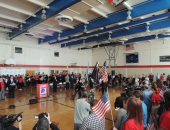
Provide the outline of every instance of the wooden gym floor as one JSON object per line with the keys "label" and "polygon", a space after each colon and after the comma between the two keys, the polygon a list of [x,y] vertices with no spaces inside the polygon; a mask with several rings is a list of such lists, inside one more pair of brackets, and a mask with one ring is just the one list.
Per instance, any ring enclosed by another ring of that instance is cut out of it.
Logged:
{"label": "wooden gym floor", "polygon": [[[11,114],[15,114],[19,113],[23,111],[23,121],[22,119],[23,130],[31,130],[36,122],[37,122],[37,119],[34,119],[34,115],[37,115],[42,112],[48,112],[50,113],[51,121],[59,122],[59,126],[60,130],[73,130],[74,122],[74,107],[75,101],[77,98],[76,96],[75,100],[71,100],[70,97],[73,93],[74,92],[72,89],[67,91],[63,90],[58,90],[58,92],[54,93],[50,91],[51,96],[47,98],[43,98],[39,100],[39,103],[35,104],[29,105],[29,100],[36,97],[36,91],[35,87],[31,87],[27,89],[24,88],[22,91],[15,90],[15,97],[14,99],[10,99],[0,100],[0,114],[7,114],[7,115]],[[114,102],[116,97],[120,95],[121,89],[118,87],[113,87],[115,88],[110,88],[108,89],[110,98],[110,101],[114,118],[115,120],[116,112],[114,108]],[[112,126],[112,123],[111,112],[106,113],[106,130],[111,130]],[[101,92],[97,91],[95,91],[95,99],[99,99],[101,95]],[[9,105],[14,105],[17,107],[14,109],[8,109]],[[15,123],[15,127],[19,124]]]}

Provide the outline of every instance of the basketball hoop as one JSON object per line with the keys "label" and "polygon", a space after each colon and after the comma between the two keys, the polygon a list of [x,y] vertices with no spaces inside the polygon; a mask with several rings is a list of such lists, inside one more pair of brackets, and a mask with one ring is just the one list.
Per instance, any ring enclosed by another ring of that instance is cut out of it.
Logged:
{"label": "basketball hoop", "polygon": [[108,0],[108,4],[109,2],[110,4],[114,1],[112,0]]}

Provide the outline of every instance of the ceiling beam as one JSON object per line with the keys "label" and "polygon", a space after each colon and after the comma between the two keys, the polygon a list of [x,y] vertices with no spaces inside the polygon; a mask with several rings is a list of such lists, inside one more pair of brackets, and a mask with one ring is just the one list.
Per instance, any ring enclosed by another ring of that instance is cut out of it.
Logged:
{"label": "ceiling beam", "polygon": [[28,1],[33,3],[42,7],[44,7],[48,9],[50,9],[48,8],[50,7],[42,2],[35,0],[28,0]]}
{"label": "ceiling beam", "polygon": [[167,13],[166,13],[154,16],[149,17],[145,19],[141,19],[136,21],[130,22],[124,24],[120,24],[120,25],[108,28],[106,28],[103,30],[93,31],[95,32],[80,35],[66,40],[56,41],[58,42],[53,42],[53,44],[56,43],[66,42],[66,41],[68,42],[69,40],[78,39],[84,37],[86,37],[102,33],[106,32],[113,31],[126,28],[128,30],[130,26],[134,26],[138,25],[152,21],[154,21],[158,19],[161,19],[166,17],[170,17],[170,12],[169,12]]}
{"label": "ceiling beam", "polygon": [[0,7],[3,7],[10,10],[18,12],[24,14],[34,17],[35,17],[37,16],[32,13],[24,10],[23,10],[19,8],[14,7],[3,3],[0,3]]}
{"label": "ceiling beam", "polygon": [[0,13],[0,17],[6,19],[13,21],[15,21],[21,23],[27,23],[23,20],[12,17],[1,14]]}
{"label": "ceiling beam", "polygon": [[[62,0],[55,0],[48,5],[51,8],[47,9],[46,10],[46,15],[47,19],[57,14],[63,10],[81,1],[82,0],[67,0],[67,2],[66,2]],[[42,10],[38,11],[35,15],[37,16],[34,18],[35,17],[31,17],[26,20],[26,24],[23,24],[23,29],[21,30],[17,29],[13,29],[11,33],[9,33],[9,36],[10,40],[17,36],[21,34],[25,31],[26,31],[31,28],[44,21],[42,18],[41,20]],[[20,26],[19,24],[18,27]]]}
{"label": "ceiling beam", "polygon": [[92,8],[91,10],[96,13],[100,15],[105,18],[109,17],[108,16],[102,12],[95,8]]}
{"label": "ceiling beam", "polygon": [[52,34],[45,32],[43,32],[31,30],[29,31],[36,34],[37,33],[38,34],[42,34],[50,36],[52,36]]}
{"label": "ceiling beam", "polygon": [[66,23],[59,23],[59,25],[72,29],[74,29],[74,27]]}
{"label": "ceiling beam", "polygon": [[11,30],[6,28],[0,27],[0,31],[7,32],[11,32]]}
{"label": "ceiling beam", "polygon": [[60,32],[61,33],[63,31],[50,27],[52,28],[47,28],[47,30],[55,31],[56,32]]}
{"label": "ceiling beam", "polygon": [[[150,35],[152,36],[140,37],[136,38],[128,40],[128,41],[124,43],[125,45],[128,44],[137,42],[141,42],[151,40],[155,40],[155,35]],[[99,44],[100,47],[111,46],[115,45],[119,45],[123,43],[114,42],[110,42],[112,43],[103,43]],[[170,36],[161,34],[158,34],[158,37],[161,38],[170,38]],[[98,45],[95,45],[91,48],[86,48],[84,47],[80,49],[82,50],[91,49],[98,48]]]}
{"label": "ceiling beam", "polygon": [[[131,35],[139,33],[146,32],[147,28],[145,27],[148,25],[144,24],[146,25],[136,26],[138,27],[133,27],[128,30],[122,30],[114,32],[112,32],[111,37],[112,38],[114,38],[124,36]],[[164,19],[166,20],[162,20],[158,22],[159,21],[151,23],[150,24],[149,28],[151,32],[152,31],[156,30],[170,27],[170,19]],[[100,41],[104,40],[108,40],[108,34],[104,34],[104,35],[97,36],[99,37],[94,36],[90,38],[88,38],[84,41],[89,42]],[[79,41],[71,42],[67,43],[67,46],[78,45],[83,43],[82,40],[77,40]],[[61,46],[62,49],[64,47],[62,43]]]}
{"label": "ceiling beam", "polygon": [[18,28],[17,25],[12,24],[5,22],[0,21],[0,25],[2,25],[14,28]]}
{"label": "ceiling beam", "polygon": [[72,18],[74,18],[74,19],[85,24],[89,24],[89,22],[83,19],[76,16]]}
{"label": "ceiling beam", "polygon": [[[139,4],[138,6],[133,6],[133,10],[132,8],[131,13],[132,18],[141,17],[139,16],[145,15],[151,13],[152,13],[166,9],[168,9],[170,6],[170,0],[162,0],[164,1],[158,0],[154,0],[143,4]],[[117,23],[123,21],[125,21],[127,17],[127,11],[129,10],[125,10],[121,11],[108,15],[108,18],[102,18],[90,21],[89,22],[88,27],[87,25],[87,30],[89,31],[94,29],[106,26],[112,24]],[[76,26],[74,30],[70,29],[63,31],[62,36],[62,37],[69,36],[79,33],[83,32],[84,28],[84,25],[79,25],[81,26]],[[52,40],[56,39],[58,34],[56,33],[51,37],[47,36],[43,41],[44,42],[52,41]],[[158,5],[160,6],[157,6]]]}

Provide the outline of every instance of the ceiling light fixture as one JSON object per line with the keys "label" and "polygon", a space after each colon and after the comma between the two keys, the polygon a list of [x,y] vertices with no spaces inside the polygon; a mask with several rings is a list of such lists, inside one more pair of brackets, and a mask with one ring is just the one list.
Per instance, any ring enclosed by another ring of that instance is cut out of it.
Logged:
{"label": "ceiling light fixture", "polygon": [[84,27],[84,31],[86,34],[87,30],[87,24],[85,24]]}
{"label": "ceiling light fixture", "polygon": [[128,21],[132,20],[131,13],[131,11],[129,9],[127,13],[128,15],[127,20],[130,20]]}
{"label": "ceiling light fixture", "polygon": [[59,32],[58,35],[58,39],[56,40],[60,41],[61,39],[61,37],[59,36],[61,36]]}
{"label": "ceiling light fixture", "polygon": [[111,32],[109,32],[108,39],[110,42],[111,40]]}
{"label": "ceiling light fixture", "polygon": [[45,11],[44,6],[43,8],[41,18],[41,19],[45,20],[46,18],[46,9]]}
{"label": "ceiling light fixture", "polygon": [[155,39],[159,39],[158,34],[156,34],[155,37]]}
{"label": "ceiling light fixture", "polygon": [[85,46],[85,39],[83,39],[83,46]]}
{"label": "ceiling light fixture", "polygon": [[150,23],[147,22],[146,25],[147,25],[146,28],[146,32],[149,33],[150,32],[149,27]]}
{"label": "ceiling light fixture", "polygon": [[21,32],[23,29],[23,24],[21,22],[20,27]]}

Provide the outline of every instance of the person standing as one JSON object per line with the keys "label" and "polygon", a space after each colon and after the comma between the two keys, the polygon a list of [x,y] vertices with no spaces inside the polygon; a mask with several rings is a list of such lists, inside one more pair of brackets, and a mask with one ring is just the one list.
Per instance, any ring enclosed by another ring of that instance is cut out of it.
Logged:
{"label": "person standing", "polygon": [[15,98],[14,95],[16,83],[16,81],[15,81],[13,76],[11,75],[9,80],[8,80],[7,84],[9,91],[9,98]]}
{"label": "person standing", "polygon": [[124,124],[123,123],[122,130],[144,130],[143,119],[142,103],[141,103],[140,99],[139,99],[132,97],[128,100],[127,109],[128,117]]}
{"label": "person standing", "polygon": [[69,89],[69,77],[67,73],[65,77],[66,86],[66,90]]}
{"label": "person standing", "polygon": [[82,94],[78,97],[82,97],[83,94],[86,89],[86,86],[85,79],[80,79],[80,87],[81,85],[80,90],[81,93],[79,94]]}
{"label": "person standing", "polygon": [[74,119],[74,130],[79,130],[81,128],[84,117],[85,118],[89,115],[90,109],[90,104],[86,101],[88,97],[88,93],[85,91],[83,94],[81,99],[77,99],[77,101],[75,103]]}
{"label": "person standing", "polygon": [[[105,130],[105,119],[104,117],[101,121],[93,111],[88,117],[84,118],[82,125],[80,129],[81,130]],[[95,104],[99,101],[95,99],[94,99],[90,102],[90,106],[92,107],[96,105]]]}
{"label": "person standing", "polygon": [[170,124],[169,126],[170,120],[170,91],[168,91],[164,93],[165,104],[165,108],[166,110],[161,116],[159,120],[159,130],[169,130],[170,128]]}
{"label": "person standing", "polygon": [[101,87],[102,85],[102,96],[107,90],[107,85],[108,85],[106,81],[105,83],[102,79]]}
{"label": "person standing", "polygon": [[22,76],[19,76],[18,79],[18,85],[19,85],[18,89],[21,90],[22,90],[23,85],[24,83],[23,84],[23,80]]}
{"label": "person standing", "polygon": [[57,86],[58,82],[56,76],[52,76],[54,77],[53,80],[53,92],[57,92]]}
{"label": "person standing", "polygon": [[0,76],[0,100],[4,100],[5,98],[5,84],[2,78]]}

